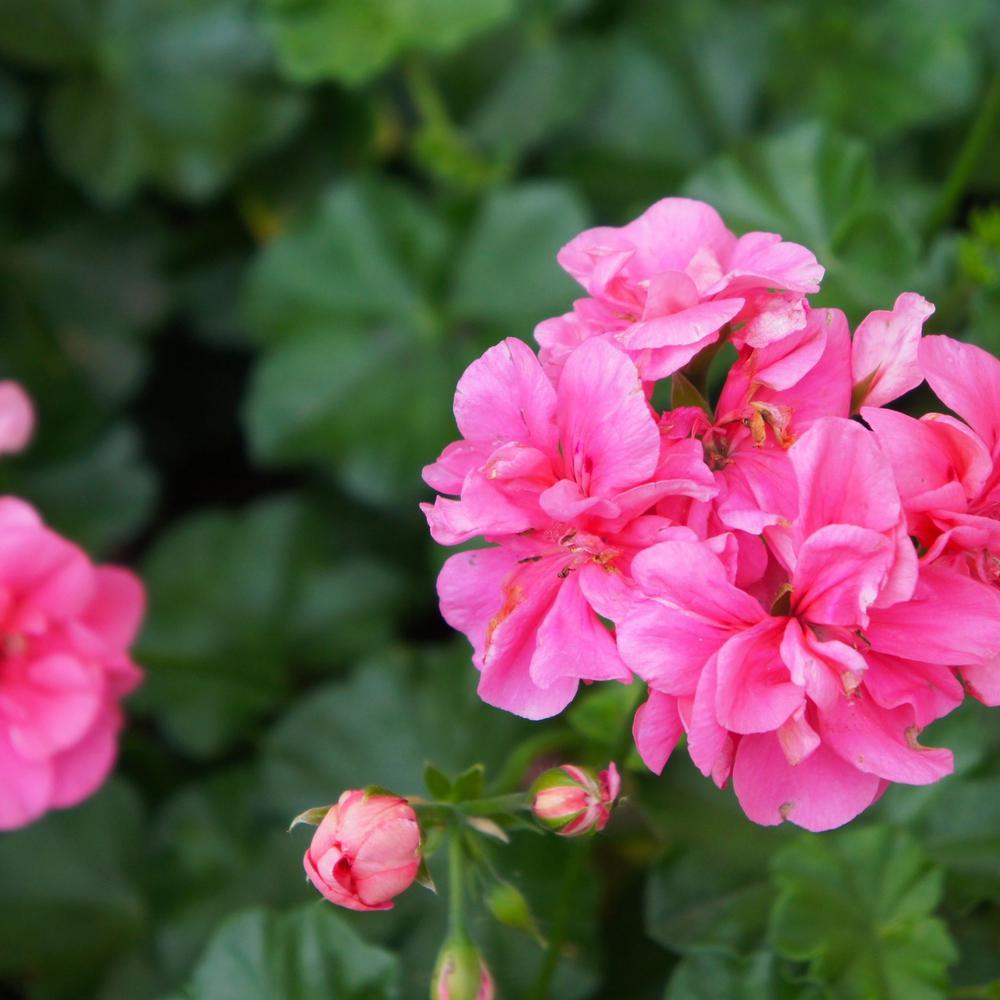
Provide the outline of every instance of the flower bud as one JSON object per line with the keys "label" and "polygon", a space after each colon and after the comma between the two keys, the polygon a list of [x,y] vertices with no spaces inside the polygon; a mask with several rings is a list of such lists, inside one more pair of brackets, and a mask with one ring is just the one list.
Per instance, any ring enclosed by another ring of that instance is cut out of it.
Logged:
{"label": "flower bud", "polygon": [[532,808],[536,817],[546,826],[562,836],[576,836],[603,830],[609,820],[613,805],[620,791],[620,779],[616,766],[612,761],[607,769],[596,775],[591,769],[569,764],[546,771],[534,783]]}
{"label": "flower bud", "polygon": [[34,408],[28,395],[18,383],[9,381],[0,381],[0,454],[21,452],[29,442],[34,427],[35,419]]}
{"label": "flower bud", "polygon": [[322,819],[304,856],[304,868],[309,879],[325,898],[339,906],[355,910],[382,910],[393,908],[390,900],[410,886],[417,876],[421,861],[420,830],[416,815],[405,799],[389,794],[350,790],[344,792]]}
{"label": "flower bud", "polygon": [[476,948],[468,938],[463,936],[453,936],[446,941],[438,957],[430,992],[431,1000],[494,1000],[495,990],[492,975]]}

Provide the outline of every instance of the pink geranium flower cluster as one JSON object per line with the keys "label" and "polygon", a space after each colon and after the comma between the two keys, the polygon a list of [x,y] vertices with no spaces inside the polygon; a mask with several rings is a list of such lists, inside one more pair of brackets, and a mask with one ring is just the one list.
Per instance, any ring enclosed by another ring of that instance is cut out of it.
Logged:
{"label": "pink geranium flower cluster", "polygon": [[[83,551],[45,526],[32,506],[14,497],[0,497],[0,832],[25,825],[51,809],[73,806],[94,792],[105,780],[114,762],[122,717],[118,701],[138,684],[142,676],[127,651],[138,630],[144,610],[144,591],[138,579],[124,568],[95,566]],[[15,382],[0,382],[0,453],[18,452],[26,446],[34,425],[34,410],[28,397]]]}
{"label": "pink geranium flower cluster", "polygon": [[[633,723],[637,750],[650,768],[659,773],[683,734],[694,764],[721,787],[731,782],[746,815],[762,825],[789,821],[816,831],[844,824],[878,799],[890,782],[929,784],[952,771],[952,753],[920,744],[921,729],[957,708],[966,691],[988,704],[1000,704],[1000,360],[941,335],[922,339],[922,326],[934,308],[916,293],[902,293],[891,310],[872,312],[852,334],[842,311],[812,307],[824,270],[810,251],[768,232],[733,236],[710,205],[677,198],[662,200],[626,227],[589,229],[561,249],[558,260],[587,292],[567,314],[538,324],[539,356],[523,342],[509,338],[472,363],[458,384],[454,413],[462,436],[425,469],[426,482],[444,496],[423,507],[433,536],[442,545],[487,542],[449,557],[437,582],[443,616],[471,641],[483,700],[532,720],[556,715],[571,702],[581,682],[644,680],[649,692]],[[714,407],[698,398],[684,375],[696,376],[725,341],[737,352]],[[918,419],[882,408],[924,380],[959,418],[934,413]],[[663,411],[652,404],[657,381],[676,374],[683,404]]]}

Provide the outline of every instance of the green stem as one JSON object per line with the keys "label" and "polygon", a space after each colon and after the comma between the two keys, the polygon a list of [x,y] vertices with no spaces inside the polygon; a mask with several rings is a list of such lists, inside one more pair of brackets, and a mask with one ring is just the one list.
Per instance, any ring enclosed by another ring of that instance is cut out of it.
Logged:
{"label": "green stem", "polygon": [[926,238],[931,238],[952,219],[956,208],[966,189],[986,147],[988,140],[1000,117],[1000,72],[997,72],[991,81],[977,115],[968,133],[928,220],[925,233]]}
{"label": "green stem", "polygon": [[453,131],[453,124],[438,87],[422,61],[415,58],[406,62],[404,66],[404,77],[413,103],[427,126],[434,126],[445,131]]}
{"label": "green stem", "polygon": [[513,793],[481,799],[471,800],[457,804],[455,808],[466,815],[479,816],[487,816],[496,813],[520,810],[530,808],[531,798],[528,793]]}
{"label": "green stem", "polygon": [[633,717],[640,701],[646,689],[644,684],[637,680],[631,685],[634,689],[615,744],[614,743],[612,760],[624,770],[626,760],[631,750],[633,741],[632,734]]}
{"label": "green stem", "polygon": [[553,919],[552,929],[539,974],[528,996],[528,1000],[547,1000],[563,946],[566,938],[576,892],[576,888],[591,850],[591,837],[571,844],[569,858],[565,869]]}
{"label": "green stem", "polygon": [[462,841],[462,832],[458,824],[453,824],[449,833],[449,916],[448,931],[449,937],[465,936],[464,898],[465,894],[465,859]]}

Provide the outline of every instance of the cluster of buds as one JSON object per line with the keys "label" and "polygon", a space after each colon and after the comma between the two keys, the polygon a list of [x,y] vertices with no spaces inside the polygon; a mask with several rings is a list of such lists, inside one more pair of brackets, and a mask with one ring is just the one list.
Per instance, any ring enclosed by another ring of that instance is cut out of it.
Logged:
{"label": "cluster of buds", "polygon": [[[434,768],[429,767],[428,788],[437,789],[444,801],[431,802],[415,797],[408,799],[380,788],[354,789],[343,792],[335,804],[306,810],[292,822],[317,826],[302,862],[309,881],[329,902],[354,911],[391,910],[395,898],[418,880],[432,886],[423,860],[427,847],[417,810],[425,809],[424,822],[433,826],[443,810],[451,810],[452,831],[465,829],[506,841],[501,822],[511,819],[510,810],[529,809],[544,827],[562,836],[575,837],[605,829],[620,791],[620,776],[613,761],[600,773],[572,763],[546,771],[535,782],[529,793],[491,799],[462,799],[462,786],[481,789],[482,767],[466,772],[477,781],[452,783]],[[449,888],[453,897],[452,926],[437,959],[431,989],[431,1000],[492,1000],[496,992],[491,971],[455,914],[461,912],[463,843],[460,835],[454,842],[459,858],[459,871],[452,870]],[[486,904],[499,921],[526,931],[540,943],[545,943],[521,894],[510,884],[500,882]],[[484,813],[495,808],[497,823]]]}

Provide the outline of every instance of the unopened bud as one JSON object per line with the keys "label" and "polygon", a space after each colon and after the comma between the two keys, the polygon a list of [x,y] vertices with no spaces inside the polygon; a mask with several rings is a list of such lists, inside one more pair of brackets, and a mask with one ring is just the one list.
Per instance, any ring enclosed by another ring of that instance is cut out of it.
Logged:
{"label": "unopened bud", "polygon": [[595,774],[591,769],[573,765],[566,765],[546,771],[534,783],[532,809],[537,819],[550,829],[563,836],[577,836],[605,829],[620,790],[620,777],[613,761],[605,771]]}
{"label": "unopened bud", "polygon": [[492,976],[487,966],[476,948],[469,939],[463,936],[453,936],[446,941],[438,957],[432,982],[430,996],[432,1000],[493,1000],[495,992]]}

